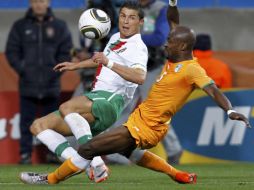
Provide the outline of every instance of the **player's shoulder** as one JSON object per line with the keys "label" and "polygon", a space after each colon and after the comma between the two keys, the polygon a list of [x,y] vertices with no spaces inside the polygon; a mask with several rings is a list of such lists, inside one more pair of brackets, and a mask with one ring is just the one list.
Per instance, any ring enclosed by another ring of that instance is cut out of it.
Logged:
{"label": "player's shoulder", "polygon": [[133,37],[132,35],[132,39],[135,43],[135,41],[141,44],[141,45],[145,45],[145,43],[143,41],[140,33],[135,34]]}
{"label": "player's shoulder", "polygon": [[134,35],[130,38],[130,44],[131,44],[136,47],[142,49],[146,49],[144,50],[148,51],[147,48],[147,47],[143,41],[141,37],[141,34],[139,33]]}
{"label": "player's shoulder", "polygon": [[128,49],[132,49],[134,51],[140,50],[144,51],[148,53],[147,47],[143,41],[141,37],[141,33],[140,35],[139,33],[134,35],[130,37],[125,39],[121,38],[120,33],[121,32],[116,32],[118,33],[113,34],[110,39],[109,42],[113,42],[117,41],[121,40],[119,41],[125,42],[125,47],[126,45]]}
{"label": "player's shoulder", "polygon": [[202,68],[198,62],[198,60],[197,59],[193,59],[193,60],[186,61],[186,62],[185,66],[186,64],[186,69],[197,69],[201,68],[202,70]]}
{"label": "player's shoulder", "polygon": [[184,72],[188,75],[189,74],[194,74],[195,76],[195,73],[203,72],[204,70],[201,66],[197,61],[198,60],[193,59],[195,60],[188,61],[185,65],[185,71],[187,72]]}

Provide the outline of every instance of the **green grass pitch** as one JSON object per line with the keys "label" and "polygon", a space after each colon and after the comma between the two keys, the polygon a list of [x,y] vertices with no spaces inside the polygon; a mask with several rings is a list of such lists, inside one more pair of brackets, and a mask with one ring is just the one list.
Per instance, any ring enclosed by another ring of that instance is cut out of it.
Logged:
{"label": "green grass pitch", "polygon": [[200,165],[180,165],[176,168],[183,170],[197,173],[198,175],[197,184],[194,185],[178,184],[173,181],[166,175],[135,166],[126,166],[112,165],[110,166],[111,172],[111,177],[106,181],[98,184],[92,183],[83,173],[57,185],[29,185],[23,184],[19,181],[18,176],[19,172],[24,171],[47,172],[53,171],[56,167],[56,165],[44,165],[22,166],[14,165],[16,166],[0,166],[0,190],[37,190],[41,189],[43,190],[48,189],[55,190],[53,189],[62,190],[76,190],[80,189],[85,190],[131,190],[135,189],[140,190],[210,190],[254,190],[254,164],[244,164],[236,163],[234,164],[222,164]]}

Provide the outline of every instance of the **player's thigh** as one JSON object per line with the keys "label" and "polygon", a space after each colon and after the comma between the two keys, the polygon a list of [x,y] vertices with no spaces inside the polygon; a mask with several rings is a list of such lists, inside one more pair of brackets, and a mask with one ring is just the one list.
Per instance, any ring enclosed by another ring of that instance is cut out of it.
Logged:
{"label": "player's thigh", "polygon": [[104,155],[113,153],[117,153],[132,152],[136,147],[136,143],[126,127],[121,126],[121,127],[114,128],[108,131],[103,133],[96,136],[91,140],[87,143],[81,146],[79,150],[79,153],[83,156],[88,159],[90,159],[95,156],[100,155]]}
{"label": "player's thigh", "polygon": [[66,114],[70,112],[74,112],[78,113],[82,115],[84,114],[91,113],[92,107],[93,102],[90,100],[85,96],[76,96],[78,97],[74,97],[66,102],[62,104],[61,103],[60,109],[61,113]]}
{"label": "player's thigh", "polygon": [[58,112],[53,112],[45,116],[35,120],[32,125],[31,128],[32,133],[36,135],[41,132],[47,129],[51,129],[63,135],[72,135],[70,128],[68,126],[62,118]]}

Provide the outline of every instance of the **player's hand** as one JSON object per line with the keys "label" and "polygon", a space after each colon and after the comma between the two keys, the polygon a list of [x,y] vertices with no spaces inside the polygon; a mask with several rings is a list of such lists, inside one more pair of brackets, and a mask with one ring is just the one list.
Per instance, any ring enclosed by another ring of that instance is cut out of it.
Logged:
{"label": "player's hand", "polygon": [[63,72],[64,71],[69,71],[76,70],[77,68],[77,64],[78,64],[80,63],[65,62],[58,64],[52,69],[55,71]]}
{"label": "player's hand", "polygon": [[169,0],[169,5],[173,7],[176,6],[177,6],[177,0]]}
{"label": "player's hand", "polygon": [[92,58],[92,60],[96,63],[100,63],[106,66],[108,63],[109,59],[105,56],[103,52],[95,52]]}
{"label": "player's hand", "polygon": [[228,117],[233,120],[237,120],[245,122],[246,126],[246,127],[251,128],[251,126],[248,119],[242,114],[237,112],[233,112],[229,114]]}

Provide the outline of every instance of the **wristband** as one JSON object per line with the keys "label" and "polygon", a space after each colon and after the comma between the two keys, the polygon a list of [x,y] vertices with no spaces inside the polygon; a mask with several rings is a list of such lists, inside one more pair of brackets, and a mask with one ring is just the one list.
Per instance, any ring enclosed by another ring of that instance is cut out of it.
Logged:
{"label": "wristband", "polygon": [[177,0],[169,0],[169,4],[172,8],[173,7],[177,5]]}
{"label": "wristband", "polygon": [[236,111],[231,109],[229,110],[227,110],[227,113],[228,117],[231,113],[235,113]]}
{"label": "wristband", "polygon": [[109,60],[106,66],[107,68],[112,69],[112,68],[114,64],[114,62],[110,60]]}

